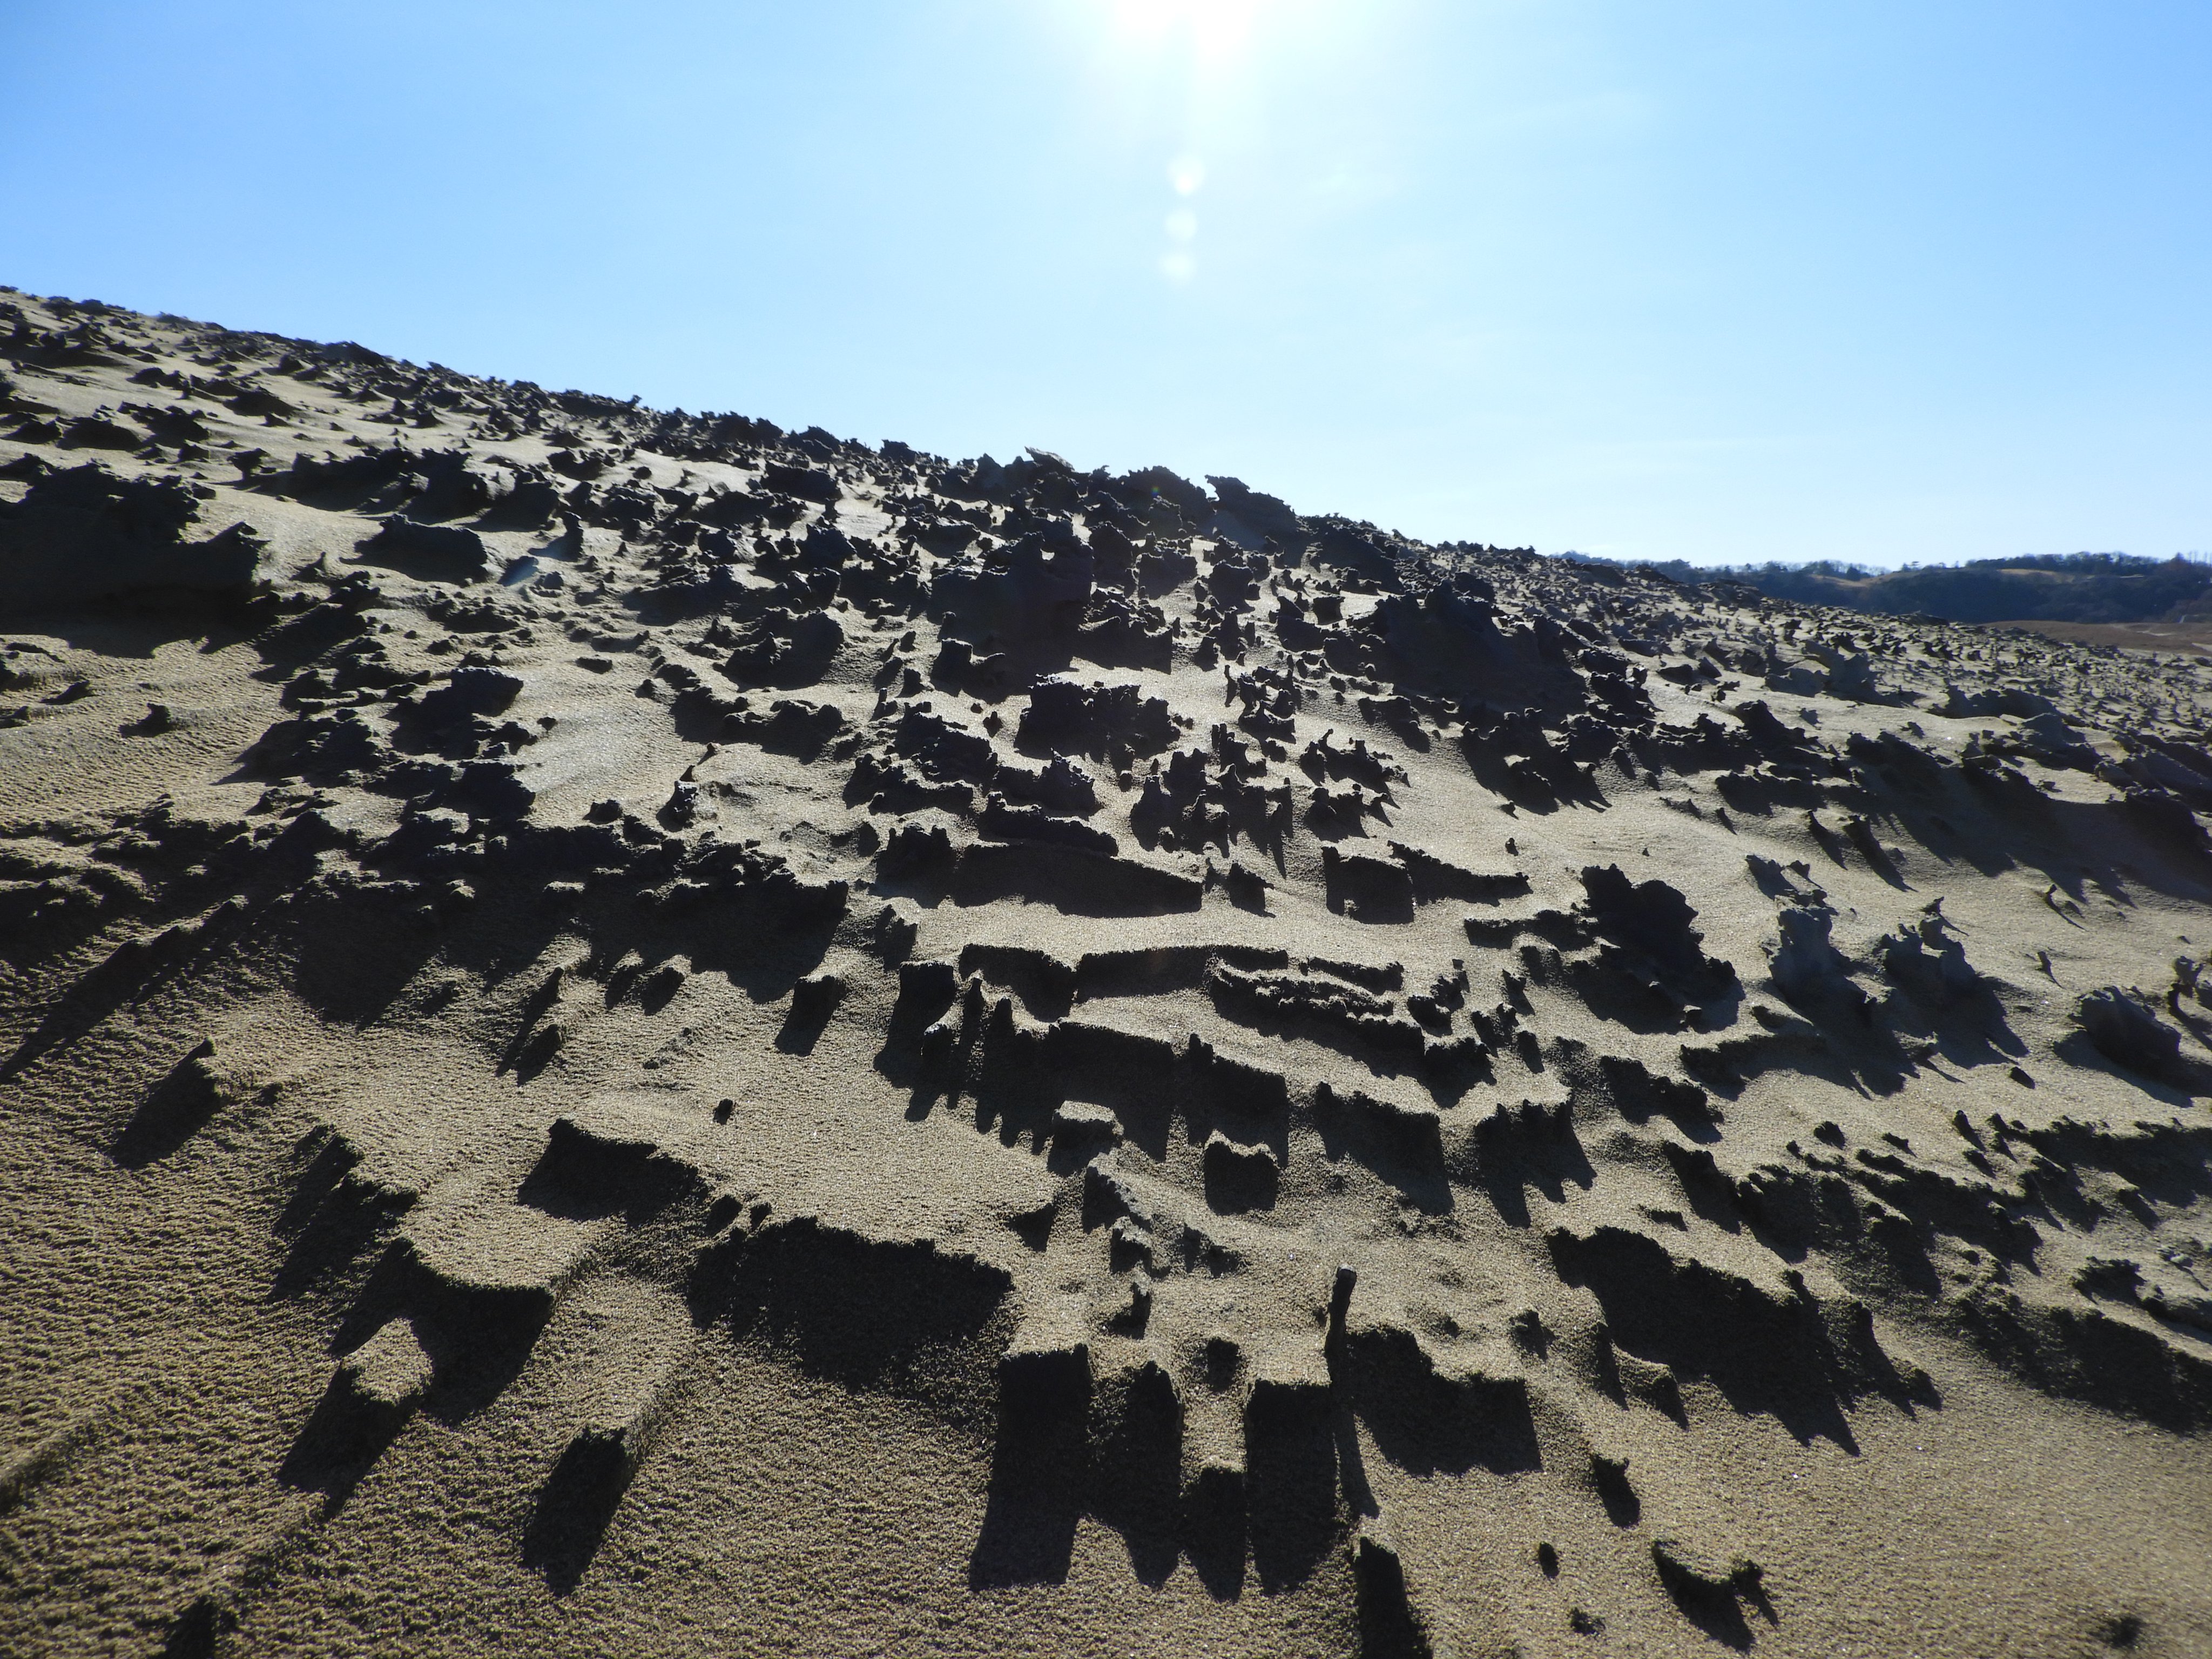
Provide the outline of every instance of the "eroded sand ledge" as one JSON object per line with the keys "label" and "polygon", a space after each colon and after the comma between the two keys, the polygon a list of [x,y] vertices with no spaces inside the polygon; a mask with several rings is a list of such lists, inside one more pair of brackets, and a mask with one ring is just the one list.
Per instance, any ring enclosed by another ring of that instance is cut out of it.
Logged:
{"label": "eroded sand ledge", "polygon": [[15,1652],[682,1652],[2192,1653],[2212,1643],[2211,990],[2205,665],[1814,610],[1474,545],[1422,546],[1213,480],[969,463],[416,368],[377,355],[23,296],[6,306],[0,456],[0,1194],[4,1194],[0,1646]]}

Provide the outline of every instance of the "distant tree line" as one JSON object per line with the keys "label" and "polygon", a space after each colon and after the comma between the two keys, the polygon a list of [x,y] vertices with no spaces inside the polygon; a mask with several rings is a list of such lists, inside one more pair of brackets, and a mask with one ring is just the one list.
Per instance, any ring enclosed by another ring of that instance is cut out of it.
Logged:
{"label": "distant tree line", "polygon": [[1726,566],[1693,566],[1682,560],[1635,562],[1568,553],[1568,560],[1650,568],[1685,585],[1735,582],[1779,599],[1840,606],[1884,615],[1922,614],[1968,623],[2034,619],[2098,623],[2141,622],[2184,614],[2212,588],[2212,566],[2179,556],[2164,560],[2112,552],[2083,552],[2066,555],[2035,555],[1887,570],[1836,561]]}

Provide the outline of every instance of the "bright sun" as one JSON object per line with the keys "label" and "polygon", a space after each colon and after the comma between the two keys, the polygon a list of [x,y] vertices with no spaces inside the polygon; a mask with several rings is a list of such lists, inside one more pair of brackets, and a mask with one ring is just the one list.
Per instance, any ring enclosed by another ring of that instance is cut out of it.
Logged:
{"label": "bright sun", "polygon": [[1146,40],[1154,40],[1185,33],[1201,56],[1216,57],[1231,54],[1244,46],[1263,0],[1113,0],[1116,25],[1127,34]]}

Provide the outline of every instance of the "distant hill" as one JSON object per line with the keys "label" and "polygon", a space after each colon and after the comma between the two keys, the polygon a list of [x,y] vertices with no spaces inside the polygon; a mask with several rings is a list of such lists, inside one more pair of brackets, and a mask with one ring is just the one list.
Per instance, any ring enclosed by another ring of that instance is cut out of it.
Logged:
{"label": "distant hill", "polygon": [[[2094,623],[2132,623],[2172,617],[2206,600],[2212,586],[2212,564],[2110,553],[2081,553],[2060,556],[2033,556],[1883,571],[1837,562],[1700,568],[1679,560],[1641,565],[1686,584],[1740,583],[1778,599],[1841,606],[1883,615],[1923,615],[1965,623],[2041,620]],[[1583,562],[1622,563],[1570,554],[1563,556]]]}

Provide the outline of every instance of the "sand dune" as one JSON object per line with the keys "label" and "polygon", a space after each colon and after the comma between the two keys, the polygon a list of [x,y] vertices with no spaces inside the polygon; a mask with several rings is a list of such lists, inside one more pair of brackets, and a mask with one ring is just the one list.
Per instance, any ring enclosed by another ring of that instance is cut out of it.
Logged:
{"label": "sand dune", "polygon": [[1847,615],[1484,545],[1421,545],[1217,479],[1079,471],[1049,453],[968,462],[413,366],[374,353],[13,295],[0,392],[0,1647],[12,1653],[2068,1654],[2212,1652],[2212,1003],[2204,665],[1996,630]]}

